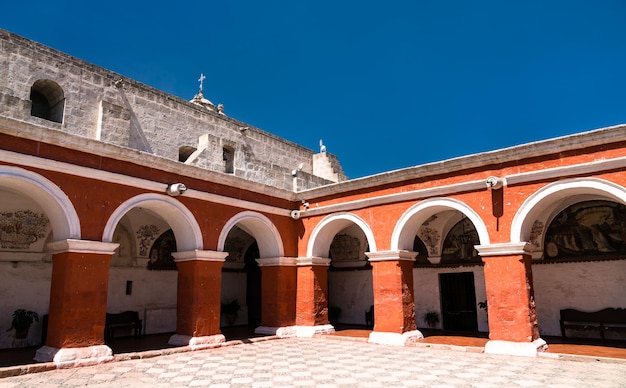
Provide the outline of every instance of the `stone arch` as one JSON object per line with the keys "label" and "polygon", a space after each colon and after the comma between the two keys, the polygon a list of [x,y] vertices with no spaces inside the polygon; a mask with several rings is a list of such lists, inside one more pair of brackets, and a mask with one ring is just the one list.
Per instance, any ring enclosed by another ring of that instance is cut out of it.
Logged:
{"label": "stone arch", "polygon": [[448,210],[455,210],[460,212],[472,222],[479,236],[480,244],[484,245],[489,244],[490,239],[487,228],[480,216],[471,208],[464,203],[456,199],[440,198],[432,198],[420,202],[414,205],[404,212],[398,221],[392,234],[391,243],[391,250],[412,250],[414,243],[415,233],[425,221],[437,213]]}
{"label": "stone arch", "polygon": [[228,234],[234,226],[237,226],[255,238],[258,244],[260,257],[263,258],[284,257],[284,249],[281,236],[275,225],[265,215],[251,211],[244,211],[232,217],[223,227],[218,240],[218,251],[224,251],[224,248]]}
{"label": "stone arch", "polygon": [[40,175],[30,171],[21,168],[8,166],[0,166],[0,187],[5,187],[10,190],[22,193],[30,198],[37,203],[44,209],[52,227],[52,241],[57,241],[69,239],[81,239],[80,221],[77,213],[72,203],[69,198],[55,183]]}
{"label": "stone arch", "polygon": [[[589,200],[600,199],[613,201],[626,204],[626,188],[612,182],[596,178],[574,178],[560,181],[549,184],[535,192],[524,201],[516,213],[512,221],[510,238],[512,243],[528,242],[534,239],[530,236],[544,231],[537,231],[536,225],[540,224],[545,228],[558,213],[574,203]],[[535,248],[541,251],[542,243]]]}
{"label": "stone arch", "polygon": [[117,225],[125,214],[130,210],[136,207],[140,207],[151,211],[162,217],[170,226],[176,238],[177,246],[178,251],[186,251],[198,249],[203,249],[203,245],[202,234],[199,226],[192,213],[181,203],[175,199],[165,195],[149,193],[151,194],[142,194],[128,200],[123,203],[113,212],[106,225],[104,230],[103,237],[103,242],[111,242]]}
{"label": "stone arch", "polygon": [[307,248],[307,257],[320,257],[324,258],[328,257],[330,246],[336,234],[352,224],[356,224],[365,234],[369,247],[369,252],[376,252],[377,250],[374,235],[368,224],[362,218],[350,213],[339,213],[330,215],[321,220],[319,224],[314,229],[309,240]]}

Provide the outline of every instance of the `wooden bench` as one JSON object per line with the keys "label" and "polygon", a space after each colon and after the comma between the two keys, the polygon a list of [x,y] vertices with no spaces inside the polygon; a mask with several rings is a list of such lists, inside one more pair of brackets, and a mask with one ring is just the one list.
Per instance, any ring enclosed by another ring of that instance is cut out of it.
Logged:
{"label": "wooden bench", "polygon": [[566,330],[568,329],[572,330],[591,331],[598,332],[603,341],[605,338],[605,332],[609,331],[626,333],[626,309],[618,308],[606,308],[601,310],[593,312],[585,312],[574,309],[566,309],[560,310],[560,324],[562,337],[567,339]]}
{"label": "wooden bench", "polygon": [[134,336],[140,336],[142,332],[142,321],[139,317],[139,313],[136,311],[125,311],[120,313],[106,313],[105,328],[105,338],[113,338],[116,329],[132,329]]}

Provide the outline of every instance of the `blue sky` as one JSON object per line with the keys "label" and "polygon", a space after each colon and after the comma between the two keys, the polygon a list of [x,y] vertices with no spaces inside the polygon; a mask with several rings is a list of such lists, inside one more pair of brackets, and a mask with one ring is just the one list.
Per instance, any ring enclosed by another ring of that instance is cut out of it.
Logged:
{"label": "blue sky", "polygon": [[626,122],[626,1],[599,0],[527,1],[306,1],[116,1],[6,1],[0,13],[0,27],[188,100],[198,91],[199,73],[205,73],[204,95],[214,103],[224,103],[226,115],[315,150],[322,138],[329,152],[337,155],[348,177],[353,178],[585,131]]}

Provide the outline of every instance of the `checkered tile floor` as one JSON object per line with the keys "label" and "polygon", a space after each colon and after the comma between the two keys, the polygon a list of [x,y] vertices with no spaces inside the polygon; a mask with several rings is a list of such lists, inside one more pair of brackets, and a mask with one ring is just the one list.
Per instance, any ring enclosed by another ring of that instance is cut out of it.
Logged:
{"label": "checkered tile floor", "polygon": [[404,387],[426,386],[455,387],[626,387],[626,363],[566,361],[542,357],[534,358],[504,356],[420,347],[400,347],[380,345],[324,337],[310,338],[278,339],[150,358],[108,363],[95,366],[51,371],[1,379],[0,387],[75,387],[79,386],[128,387],[176,387],[191,386],[226,387]]}

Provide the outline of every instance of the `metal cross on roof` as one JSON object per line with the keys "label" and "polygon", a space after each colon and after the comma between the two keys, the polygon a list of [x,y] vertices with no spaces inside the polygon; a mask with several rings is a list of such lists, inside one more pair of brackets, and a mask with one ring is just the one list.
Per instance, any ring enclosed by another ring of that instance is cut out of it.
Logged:
{"label": "metal cross on roof", "polygon": [[198,81],[200,82],[200,92],[204,91],[203,90],[203,80],[207,78],[201,73],[200,77]]}

